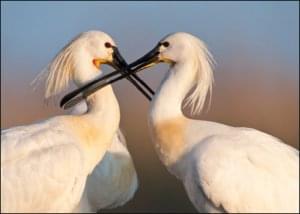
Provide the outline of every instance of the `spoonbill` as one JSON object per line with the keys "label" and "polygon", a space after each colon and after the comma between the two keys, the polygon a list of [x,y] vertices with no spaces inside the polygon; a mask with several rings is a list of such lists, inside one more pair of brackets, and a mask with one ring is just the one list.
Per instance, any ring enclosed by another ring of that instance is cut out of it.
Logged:
{"label": "spoonbill", "polygon": [[[199,212],[228,212],[233,213],[240,212],[244,213],[255,212],[279,212],[284,213],[299,212],[299,151],[284,143],[279,139],[268,134],[252,128],[234,127],[219,123],[188,118],[182,113],[182,105],[186,100],[194,113],[200,113],[203,107],[208,94],[212,92],[213,76],[213,59],[204,42],[189,33],[179,32],[165,36],[148,54],[129,65],[130,73],[122,75],[109,83],[120,79],[147,67],[163,62],[171,64],[152,102],[149,117],[150,130],[157,153],[160,159],[170,172],[182,181],[188,196],[190,200]],[[97,82],[81,91],[87,94],[91,94],[98,88],[104,87],[106,83]],[[190,96],[186,97],[191,90]]]}
{"label": "spoonbill", "polygon": [[[120,129],[119,129],[113,138],[112,143],[106,152],[102,160],[97,165],[87,179],[83,195],[78,205],[73,212],[81,213],[85,212],[95,212],[104,209],[109,209],[121,206],[128,202],[134,195],[138,187],[138,178],[131,155],[127,149],[126,140]],[[78,115],[86,113],[87,109],[86,102],[82,101],[74,107],[70,113],[73,115]]]}
{"label": "spoonbill", "polygon": [[[111,86],[108,86],[86,98],[88,110],[84,115],[69,115],[57,116],[35,124],[15,127],[1,131],[1,212],[71,212],[78,204],[85,186],[86,178],[103,157],[110,145],[119,127],[120,113],[118,103]],[[71,80],[79,87],[90,81],[98,75],[101,64],[108,64],[118,69],[123,69],[126,63],[119,53],[114,41],[108,34],[98,31],[90,31],[81,34],[63,48],[49,65],[46,74],[47,78],[45,98],[47,98],[65,89]]]}

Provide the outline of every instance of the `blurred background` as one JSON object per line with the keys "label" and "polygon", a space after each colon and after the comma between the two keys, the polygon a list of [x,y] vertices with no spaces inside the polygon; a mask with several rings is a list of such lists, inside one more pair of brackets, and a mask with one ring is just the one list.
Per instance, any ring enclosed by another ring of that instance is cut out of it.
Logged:
{"label": "blurred background", "polygon": [[[59,114],[67,114],[55,103],[45,104],[43,100],[43,86],[34,92],[30,83],[64,45],[81,32],[91,30],[101,30],[111,35],[117,43],[124,57],[130,62],[147,52],[164,36],[170,32],[185,31],[200,37],[208,46],[217,61],[211,109],[196,118],[219,122],[234,126],[252,127],[276,136],[295,148],[299,147],[299,2],[122,2],[1,2],[1,130],[13,126],[28,124]],[[133,200],[124,206],[107,212],[195,212],[181,184],[174,176],[170,175],[158,159],[151,142],[147,127],[147,115],[149,103],[128,81],[124,80],[112,85],[121,106],[121,127],[126,137],[129,150],[133,157],[139,178],[140,186]],[[139,75],[155,89],[156,89],[167,69],[167,65],[159,65]],[[113,70],[104,66],[106,72]]]}

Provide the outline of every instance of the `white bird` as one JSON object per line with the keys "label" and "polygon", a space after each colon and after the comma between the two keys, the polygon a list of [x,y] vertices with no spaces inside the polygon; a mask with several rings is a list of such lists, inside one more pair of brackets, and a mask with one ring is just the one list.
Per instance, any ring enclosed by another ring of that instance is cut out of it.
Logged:
{"label": "white bird", "polygon": [[[109,209],[121,206],[128,202],[134,195],[138,187],[138,179],[134,164],[126,145],[126,140],[120,129],[114,135],[112,143],[106,152],[102,160],[97,165],[87,179],[85,189],[79,204],[73,212],[81,213],[94,212],[104,209]],[[76,115],[87,113],[87,106],[84,101],[78,104],[72,109],[71,114]]]}
{"label": "white bird", "polygon": [[161,40],[155,48],[143,57],[131,64],[131,68],[141,65],[148,67],[159,62],[165,62],[170,63],[170,68],[157,91],[152,103],[149,118],[150,129],[158,156],[170,172],[182,181],[189,198],[197,210],[201,212],[228,212],[233,213],[240,212],[245,213],[254,212],[258,213],[262,212],[299,213],[299,151],[284,143],[277,138],[252,128],[234,127],[219,123],[192,119],[185,117],[182,112],[182,105],[188,92],[192,90],[187,100],[195,112],[201,112],[208,92],[211,92],[213,80],[212,57],[203,42],[194,36],[187,33],[180,32],[166,36]]}
{"label": "white bird", "polygon": [[[1,212],[71,212],[79,202],[84,188],[87,177],[102,158],[110,146],[119,126],[120,112],[118,103],[110,85],[86,98],[88,110],[85,114],[77,116],[71,115],[57,116],[35,124],[10,128],[1,132]],[[100,31],[90,31],[81,34],[71,42],[56,56],[44,74],[47,76],[46,91],[46,98],[62,91],[72,79],[78,87],[98,76],[100,65],[105,63],[117,66],[122,65],[123,59],[115,55],[117,50],[114,42],[110,36]]]}

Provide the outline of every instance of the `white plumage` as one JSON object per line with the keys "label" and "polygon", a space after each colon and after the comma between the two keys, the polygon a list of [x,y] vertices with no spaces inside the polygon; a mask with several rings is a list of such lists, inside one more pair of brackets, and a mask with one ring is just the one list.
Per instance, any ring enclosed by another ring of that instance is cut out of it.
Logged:
{"label": "white plumage", "polygon": [[[109,209],[124,205],[126,203],[133,197],[138,187],[138,180],[133,161],[126,145],[126,140],[120,129],[114,135],[112,143],[106,152],[103,158],[94,169],[92,173],[88,176],[85,188],[84,193],[77,208],[73,212],[95,212],[102,209]],[[71,114],[84,114],[87,110],[87,105],[83,100],[73,108]]]}
{"label": "white plumage", "polygon": [[[119,106],[111,86],[108,86],[85,99],[88,104],[88,113],[80,115],[57,116],[36,124],[11,128],[1,132],[1,212],[71,212],[79,202],[85,185],[86,178],[100,161],[111,144],[114,136],[118,129],[120,117]],[[90,31],[80,35],[64,48],[54,59],[46,71],[39,78],[47,77],[46,89],[46,99],[60,92],[73,80],[77,86],[82,86],[99,74],[99,66],[103,63],[113,63],[113,49],[106,47],[105,43],[115,44],[109,35],[98,31]]]}
{"label": "white plumage", "polygon": [[191,89],[195,89],[188,99],[196,112],[200,112],[213,81],[211,62],[213,61],[203,42],[188,33],[175,33],[161,40],[157,57],[159,61],[170,62],[171,66],[159,88],[152,103],[150,114],[150,129],[157,152],[161,160],[171,173],[181,180],[190,199],[197,210],[201,212],[241,212],[245,213],[252,212],[279,212],[283,213],[292,212],[299,213],[299,151],[291,147],[275,137],[254,129],[233,127],[213,122],[191,119],[184,116],[181,108],[185,97]]}
{"label": "white plumage", "polygon": [[60,118],[55,118],[38,124],[13,128],[3,131],[1,137],[1,212],[43,212],[47,211],[60,212],[69,212],[70,208],[75,206],[80,197],[87,174],[88,164],[81,147],[77,142],[78,139],[70,133],[66,132],[66,128],[61,123]]}

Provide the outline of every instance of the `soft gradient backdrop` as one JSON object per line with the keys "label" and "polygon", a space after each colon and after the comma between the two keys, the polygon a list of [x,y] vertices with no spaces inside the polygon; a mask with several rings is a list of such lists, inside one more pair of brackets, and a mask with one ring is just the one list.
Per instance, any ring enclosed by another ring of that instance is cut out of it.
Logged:
{"label": "soft gradient backdrop", "polygon": [[[66,114],[55,104],[44,105],[42,88],[35,92],[31,88],[30,83],[64,45],[80,32],[97,29],[109,33],[115,40],[125,58],[130,62],[150,50],[160,38],[171,32],[182,31],[190,32],[205,41],[217,61],[212,104],[209,112],[202,114],[198,118],[225,123],[230,125],[253,127],[273,135],[299,149],[299,2],[123,2],[1,2],[1,129],[13,126],[27,124],[59,114]],[[159,161],[153,148],[147,128],[147,115],[149,103],[128,81],[124,80],[113,85],[121,107],[121,126],[128,142],[129,149],[134,159],[140,182],[140,187],[133,200],[125,206],[117,209],[109,210],[109,212],[169,212],[191,212],[195,211],[188,199],[180,182],[170,175]],[[157,87],[167,68],[166,65],[159,65],[140,74],[153,88]],[[107,66],[105,71],[112,71]]]}

